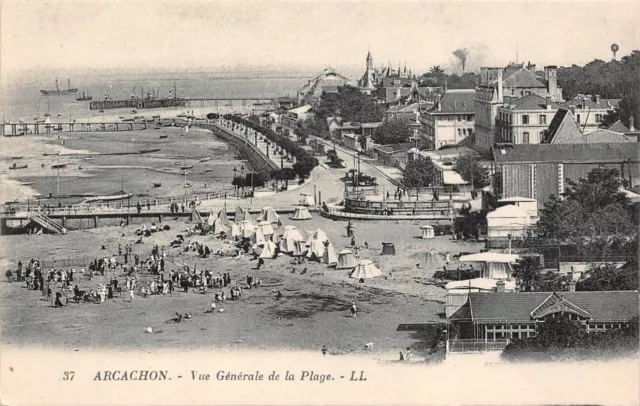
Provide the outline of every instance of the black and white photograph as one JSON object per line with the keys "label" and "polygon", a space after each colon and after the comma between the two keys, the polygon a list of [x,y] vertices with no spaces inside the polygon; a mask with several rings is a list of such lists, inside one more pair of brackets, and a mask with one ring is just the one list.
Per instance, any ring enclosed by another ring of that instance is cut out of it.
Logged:
{"label": "black and white photograph", "polygon": [[639,320],[640,140],[640,2],[630,1],[402,1],[1,0],[0,15],[0,405],[294,404],[298,405],[601,404],[640,404]]}

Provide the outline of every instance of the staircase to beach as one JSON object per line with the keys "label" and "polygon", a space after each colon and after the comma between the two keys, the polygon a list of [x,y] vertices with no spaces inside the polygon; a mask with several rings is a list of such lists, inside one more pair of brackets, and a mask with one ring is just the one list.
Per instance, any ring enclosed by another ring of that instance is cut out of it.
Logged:
{"label": "staircase to beach", "polygon": [[47,230],[52,233],[57,234],[66,234],[66,229],[63,227],[57,224],[52,220],[48,217],[37,213],[32,213],[30,216],[30,220],[33,221],[42,227],[42,228]]}

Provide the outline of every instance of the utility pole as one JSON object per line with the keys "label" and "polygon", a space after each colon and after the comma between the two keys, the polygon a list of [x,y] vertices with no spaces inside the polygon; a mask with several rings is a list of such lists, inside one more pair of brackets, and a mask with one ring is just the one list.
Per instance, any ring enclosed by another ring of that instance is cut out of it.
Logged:
{"label": "utility pole", "polygon": [[57,158],[57,192],[58,202],[60,206],[60,176],[59,178],[60,170],[60,162],[59,158],[60,154],[60,151],[58,151]]}

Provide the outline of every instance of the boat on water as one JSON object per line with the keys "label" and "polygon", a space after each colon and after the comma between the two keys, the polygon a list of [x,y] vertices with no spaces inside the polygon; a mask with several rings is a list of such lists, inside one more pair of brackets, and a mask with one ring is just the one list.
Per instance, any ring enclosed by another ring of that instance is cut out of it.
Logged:
{"label": "boat on water", "polygon": [[198,161],[200,162],[207,162],[211,160],[211,158],[204,158],[200,160]]}
{"label": "boat on water", "polygon": [[23,186],[29,186],[34,184],[34,182],[21,182],[20,184]]}
{"label": "boat on water", "polygon": [[69,165],[68,163],[58,163],[56,164],[51,165],[51,166],[52,169],[63,168]]}
{"label": "boat on water", "polygon": [[85,202],[86,203],[101,201],[108,201],[128,199],[134,195],[131,193],[127,193],[121,190],[122,191],[115,192],[111,194],[92,197],[86,199]]}
{"label": "boat on water", "polygon": [[184,165],[180,167],[181,170],[185,170],[193,168],[193,165]]}
{"label": "boat on water", "polygon": [[13,165],[9,167],[9,169],[14,170],[27,168],[28,166],[27,164],[23,164],[19,165],[15,163]]}
{"label": "boat on water", "polygon": [[92,96],[84,94],[86,93],[84,92],[81,93],[83,94],[75,99],[78,101],[90,101],[92,100]]}
{"label": "boat on water", "polygon": [[160,135],[159,137],[160,139],[164,139],[168,138],[168,135]]}
{"label": "boat on water", "polygon": [[23,158],[23,156],[14,156],[10,158],[14,160],[19,160]]}
{"label": "boat on water", "polygon": [[153,186],[157,188],[160,187],[161,187],[161,183],[153,183]]}
{"label": "boat on water", "polygon": [[210,168],[211,169],[206,169],[205,171],[206,173],[211,172],[214,170]]}
{"label": "boat on water", "polygon": [[58,80],[56,77],[56,89],[52,89],[40,90],[43,95],[51,96],[72,95],[77,93],[78,89],[76,88],[71,88],[70,84],[70,80],[68,78],[68,88],[66,89],[60,89],[59,87]]}
{"label": "boat on water", "polygon": [[158,148],[156,149],[145,149],[139,150],[140,155],[141,154],[157,152],[161,151],[162,150]]}

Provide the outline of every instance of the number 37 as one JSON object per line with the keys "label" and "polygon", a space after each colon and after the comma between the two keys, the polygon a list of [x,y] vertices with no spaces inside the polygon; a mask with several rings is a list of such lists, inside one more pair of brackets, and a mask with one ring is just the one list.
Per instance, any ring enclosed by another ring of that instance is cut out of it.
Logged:
{"label": "number 37", "polygon": [[74,379],[75,372],[73,371],[64,371],[62,380],[65,381],[70,381]]}

